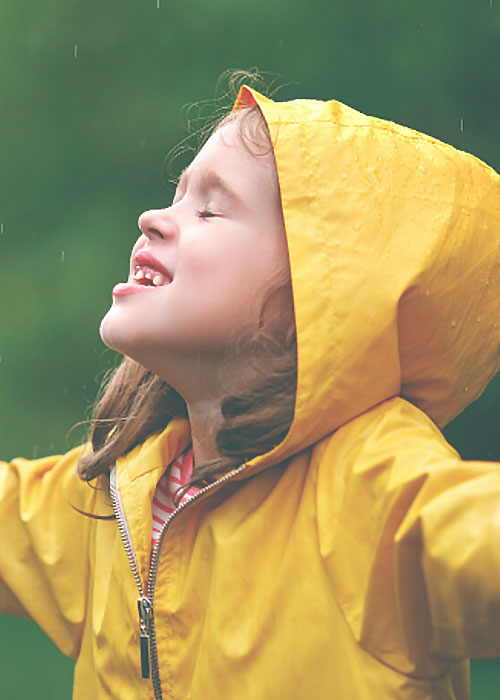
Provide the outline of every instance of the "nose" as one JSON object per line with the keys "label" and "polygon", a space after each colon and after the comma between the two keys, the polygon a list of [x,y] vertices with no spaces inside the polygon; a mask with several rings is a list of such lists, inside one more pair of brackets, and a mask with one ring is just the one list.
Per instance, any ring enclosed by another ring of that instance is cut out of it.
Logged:
{"label": "nose", "polygon": [[156,239],[154,238],[165,239],[176,235],[177,231],[177,226],[173,219],[169,213],[169,209],[154,209],[143,212],[138,219],[138,226],[142,233],[149,239]]}

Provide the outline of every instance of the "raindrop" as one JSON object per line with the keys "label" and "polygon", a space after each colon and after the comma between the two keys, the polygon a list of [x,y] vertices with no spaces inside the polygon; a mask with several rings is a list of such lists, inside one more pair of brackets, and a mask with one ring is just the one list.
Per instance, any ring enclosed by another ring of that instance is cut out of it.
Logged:
{"label": "raindrop", "polygon": [[468,392],[469,391],[469,387],[465,386],[467,387],[464,387],[464,392]]}
{"label": "raindrop", "polygon": [[460,120],[460,131],[463,132],[464,130],[464,120],[462,117]]}
{"label": "raindrop", "polygon": [[76,59],[78,55],[78,46],[76,43],[74,46],[74,58]]}
{"label": "raindrop", "polygon": [[64,263],[65,259],[65,254],[64,250],[62,251],[61,252],[61,262]]}
{"label": "raindrop", "polygon": [[0,234],[3,234],[4,230],[4,226],[3,222],[0,222]]}

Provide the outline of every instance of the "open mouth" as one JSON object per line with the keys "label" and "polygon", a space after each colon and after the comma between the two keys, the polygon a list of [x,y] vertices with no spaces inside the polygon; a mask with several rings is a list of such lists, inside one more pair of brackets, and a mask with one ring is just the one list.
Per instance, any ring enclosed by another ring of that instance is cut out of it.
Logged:
{"label": "open mouth", "polygon": [[132,270],[131,282],[143,286],[157,287],[164,286],[172,282],[173,276],[168,268],[147,250],[141,249],[136,254],[133,261]]}

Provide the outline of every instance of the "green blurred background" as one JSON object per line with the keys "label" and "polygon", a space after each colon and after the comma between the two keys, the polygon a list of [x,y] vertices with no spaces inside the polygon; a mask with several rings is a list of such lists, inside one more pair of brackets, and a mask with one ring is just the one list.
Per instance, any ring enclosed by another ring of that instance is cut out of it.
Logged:
{"label": "green blurred background", "polygon": [[[127,274],[129,249],[137,236],[136,219],[143,209],[166,205],[172,195],[159,176],[165,154],[186,134],[184,104],[213,97],[218,76],[227,69],[256,67],[280,75],[281,99],[296,97],[337,98],[362,111],[424,131],[475,154],[500,170],[500,88],[500,0],[308,0],[222,0],[173,2],[169,0],[4,0],[0,7],[0,250],[2,323],[0,329],[0,444],[2,457],[35,456],[62,451],[82,438],[81,430],[67,435],[68,428],[85,417],[101,376],[116,360],[100,343],[97,324],[110,303],[110,288]],[[0,622],[0,699],[70,699],[73,662],[64,659],[30,622],[3,617]],[[494,382],[480,400],[449,427],[446,435],[465,457],[500,460],[500,381]],[[487,700],[500,697],[500,663],[494,660],[472,663],[472,700]]]}

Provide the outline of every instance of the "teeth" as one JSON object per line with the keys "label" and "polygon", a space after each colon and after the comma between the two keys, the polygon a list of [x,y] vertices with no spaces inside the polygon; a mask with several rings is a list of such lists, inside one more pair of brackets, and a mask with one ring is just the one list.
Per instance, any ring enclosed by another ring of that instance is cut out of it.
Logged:
{"label": "teeth", "polygon": [[157,287],[165,284],[167,280],[166,280],[165,276],[158,272],[153,270],[145,270],[137,265],[133,277],[136,282],[140,282],[144,280],[151,281],[152,285]]}

